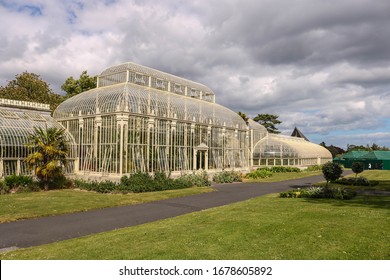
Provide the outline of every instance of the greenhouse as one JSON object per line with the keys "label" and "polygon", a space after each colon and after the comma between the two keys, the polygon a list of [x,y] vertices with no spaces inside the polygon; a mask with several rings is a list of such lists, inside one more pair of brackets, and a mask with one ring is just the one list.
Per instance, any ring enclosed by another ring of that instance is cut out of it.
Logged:
{"label": "greenhouse", "polygon": [[273,134],[268,134],[268,135],[256,143],[253,150],[253,166],[276,166],[280,165],[287,166],[306,166],[323,164],[332,160],[332,155],[327,149],[319,145],[310,142],[304,139],[299,137],[285,136]]}
{"label": "greenhouse", "polygon": [[[39,103],[4,99],[0,99],[0,177],[4,177],[12,174],[21,175],[32,174],[27,168],[26,162],[24,160],[32,151],[25,145],[28,141],[28,136],[34,132],[34,127],[42,127],[40,128],[53,127],[62,128],[62,126],[51,117],[49,105]],[[69,157],[69,165],[66,171],[71,174],[74,170],[74,151],[72,151],[73,137],[67,132],[67,139],[71,146]]]}
{"label": "greenhouse", "polygon": [[229,169],[248,170],[249,137],[247,125],[238,114],[216,103],[214,93],[207,86],[133,63],[127,63],[108,68],[99,75],[97,88],[77,95],[60,104],[54,113],[54,118],[62,124],[73,136],[78,147],[79,163],[79,172],[104,175],[119,175],[137,172],[152,172],[156,171],[173,172],[183,172],[201,169],[206,170],[216,170]]}
{"label": "greenhouse", "polygon": [[362,162],[364,165],[364,169],[377,169],[390,170],[390,151],[351,151],[339,157],[336,157],[333,161],[341,164],[347,168],[351,168],[354,162]]}
{"label": "greenhouse", "polygon": [[307,166],[321,164],[331,160],[331,154],[324,148],[301,138],[302,133],[297,130],[296,137],[269,134],[264,126],[250,119],[246,122],[235,112],[216,103],[213,91],[205,85],[130,62],[107,68],[98,77],[97,88],[81,93],[65,101],[58,106],[51,117],[48,105],[29,102],[1,99],[0,104],[0,146],[1,150],[0,167],[0,176],[7,176],[13,174],[29,174],[24,160],[30,152],[25,145],[34,127],[58,127],[67,129],[67,139],[71,146],[69,157],[70,163],[66,173],[74,173],[81,176],[110,177],[118,177],[136,172],[154,172],[159,171],[179,174],[201,169],[209,171],[234,170],[248,171],[259,166],[282,165]]}

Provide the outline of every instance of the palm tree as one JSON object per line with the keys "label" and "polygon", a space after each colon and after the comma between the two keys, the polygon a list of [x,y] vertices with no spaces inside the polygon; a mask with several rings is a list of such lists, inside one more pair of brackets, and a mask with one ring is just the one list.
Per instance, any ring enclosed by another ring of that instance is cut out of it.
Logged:
{"label": "palm tree", "polygon": [[26,145],[34,151],[27,157],[26,161],[29,168],[34,169],[35,174],[44,187],[45,191],[49,189],[49,183],[54,177],[62,175],[63,171],[63,167],[67,165],[68,144],[65,138],[65,129],[59,129],[54,127],[43,129],[34,127],[34,133],[29,135],[29,141]]}

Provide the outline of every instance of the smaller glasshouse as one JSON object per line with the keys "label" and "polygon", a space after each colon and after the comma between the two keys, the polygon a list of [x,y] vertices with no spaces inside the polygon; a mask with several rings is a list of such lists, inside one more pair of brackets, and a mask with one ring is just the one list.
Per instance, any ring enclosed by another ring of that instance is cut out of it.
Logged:
{"label": "smaller glasshouse", "polygon": [[[32,174],[27,168],[26,162],[23,160],[34,150],[30,150],[26,145],[29,135],[34,132],[34,127],[54,127],[63,128],[60,124],[51,117],[49,105],[39,103],[4,99],[0,99],[0,177],[4,177],[12,174],[21,175]],[[74,172],[74,161],[73,138],[67,131],[66,138],[71,145],[69,157],[69,164],[66,171],[70,173]]]}
{"label": "smaller glasshouse", "polygon": [[321,146],[310,142],[300,137],[286,136],[273,134],[269,134],[256,143],[253,149],[253,167],[262,166],[271,166],[275,165],[292,166],[301,166],[320,165],[332,160],[332,155],[328,150]]}

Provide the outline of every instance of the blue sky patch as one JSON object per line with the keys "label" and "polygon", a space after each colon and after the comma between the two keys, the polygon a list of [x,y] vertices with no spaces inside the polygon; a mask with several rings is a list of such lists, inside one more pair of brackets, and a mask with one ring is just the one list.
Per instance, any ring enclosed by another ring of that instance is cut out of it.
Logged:
{"label": "blue sky patch", "polygon": [[31,5],[33,4],[25,5],[21,5],[17,3],[3,0],[0,0],[0,5],[10,11],[21,13],[25,13],[31,15],[29,16],[36,17],[41,16],[43,15],[42,8],[41,6],[37,5]]}

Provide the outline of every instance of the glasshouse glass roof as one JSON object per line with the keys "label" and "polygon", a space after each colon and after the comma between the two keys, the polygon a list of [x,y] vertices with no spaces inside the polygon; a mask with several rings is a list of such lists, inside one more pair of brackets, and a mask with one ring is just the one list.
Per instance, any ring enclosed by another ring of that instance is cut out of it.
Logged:
{"label": "glasshouse glass roof", "polygon": [[200,99],[211,102],[215,102],[214,94],[212,90],[205,85],[182,78],[151,68],[130,62],[129,62],[110,67],[101,73],[98,78],[98,87],[101,87],[128,82],[164,91],[171,92],[176,94],[190,96],[197,99]]}
{"label": "glasshouse glass roof", "polygon": [[264,126],[257,122],[251,119],[248,119],[248,124],[250,129],[257,130],[262,132],[267,133],[267,129]]}
{"label": "glasshouse glass roof", "polygon": [[331,153],[325,148],[317,144],[312,143],[307,141],[302,138],[287,136],[272,134],[268,134],[268,136],[257,142],[254,149],[254,153],[259,153],[261,154],[265,152],[281,154],[279,155],[283,156],[283,153],[289,154],[293,154],[300,158],[318,158],[316,157],[325,158],[332,158]]}
{"label": "glasshouse glass roof", "polygon": [[[50,116],[50,112],[49,105],[40,103],[0,99],[0,146],[23,146],[28,142],[28,137],[33,131],[34,126],[43,128],[48,127],[64,128]],[[69,141],[73,139],[71,135],[67,133]]]}
{"label": "glasshouse glass roof", "polygon": [[55,119],[63,119],[89,115],[102,114],[108,114],[118,112],[126,112],[151,116],[155,116],[161,118],[168,118],[193,122],[231,127],[245,129],[246,125],[240,116],[236,113],[227,108],[220,105],[191,97],[164,91],[131,83],[121,83],[108,86],[100,87],[77,95],[65,101],[58,106],[54,113]]}

